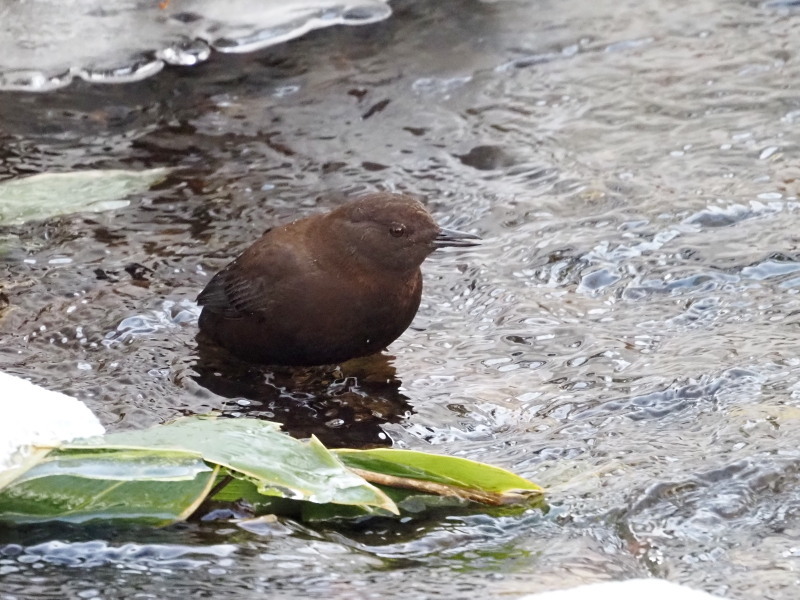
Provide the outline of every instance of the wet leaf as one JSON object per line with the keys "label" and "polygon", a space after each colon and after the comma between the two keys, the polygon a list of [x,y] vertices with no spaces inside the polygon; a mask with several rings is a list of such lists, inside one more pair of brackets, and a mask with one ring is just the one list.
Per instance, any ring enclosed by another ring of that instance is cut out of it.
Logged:
{"label": "wet leaf", "polygon": [[91,520],[124,519],[159,525],[164,525],[185,519],[192,514],[207,495],[216,478],[217,468],[210,467],[194,454],[180,452],[124,450],[120,451],[54,451],[0,492],[0,513],[3,521],[21,523],[56,520],[80,523]]}
{"label": "wet leaf", "polygon": [[339,449],[334,451],[347,466],[374,483],[441,495],[451,495],[488,504],[504,504],[524,501],[525,497],[543,494],[543,488],[509,471],[467,459],[405,450],[387,449],[359,450]]}
{"label": "wet leaf", "polygon": [[[0,489],[0,521],[27,522],[54,520],[81,522],[97,519],[122,519],[162,525],[186,519],[207,499],[212,505],[246,501],[245,511],[257,515],[271,512],[314,520],[390,516],[400,514],[395,501],[402,502],[405,514],[465,506],[467,502],[526,505],[531,497],[540,498],[542,488],[508,471],[465,459],[400,450],[327,450],[316,438],[297,440],[280,431],[278,424],[252,419],[219,419],[212,417],[190,417],[143,431],[125,432],[75,441],[55,449],[34,448],[35,459],[4,472],[6,485]],[[379,487],[368,480],[390,487]]]}
{"label": "wet leaf", "polygon": [[18,225],[27,221],[44,219],[66,214],[82,212],[98,212],[125,207],[129,204],[128,197],[134,194],[145,192],[154,184],[164,179],[169,172],[165,167],[141,171],[121,170],[91,170],[63,173],[45,173],[0,182],[0,225]]}
{"label": "wet leaf", "polygon": [[189,417],[161,426],[141,431],[123,432],[83,441],[76,447],[158,449],[193,452],[208,462],[222,466],[252,480],[262,494],[320,503],[376,505],[396,513],[397,509],[385,494],[344,467],[339,459],[313,437],[309,440],[297,440],[280,431],[278,424],[254,419],[224,419]]}

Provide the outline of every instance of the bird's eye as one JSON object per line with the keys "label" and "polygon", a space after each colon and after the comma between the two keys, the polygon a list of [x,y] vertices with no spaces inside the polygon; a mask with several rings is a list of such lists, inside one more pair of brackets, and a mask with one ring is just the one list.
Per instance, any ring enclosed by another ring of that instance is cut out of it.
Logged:
{"label": "bird's eye", "polygon": [[402,237],[405,233],[405,226],[397,224],[391,226],[389,230],[390,234],[394,237]]}

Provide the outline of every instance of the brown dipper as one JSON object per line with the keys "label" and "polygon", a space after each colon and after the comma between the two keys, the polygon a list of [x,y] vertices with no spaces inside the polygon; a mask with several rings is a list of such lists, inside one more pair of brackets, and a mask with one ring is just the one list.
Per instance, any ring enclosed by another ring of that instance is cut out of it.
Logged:
{"label": "brown dipper", "polygon": [[421,262],[440,246],[474,246],[478,236],[439,227],[419,201],[403,194],[373,193],[348,202],[328,213],[314,215],[270,230],[212,278],[196,300],[203,307],[199,322],[200,330],[242,359],[268,364],[311,365],[335,363],[379,352],[400,336],[410,324],[419,307],[422,288]]}

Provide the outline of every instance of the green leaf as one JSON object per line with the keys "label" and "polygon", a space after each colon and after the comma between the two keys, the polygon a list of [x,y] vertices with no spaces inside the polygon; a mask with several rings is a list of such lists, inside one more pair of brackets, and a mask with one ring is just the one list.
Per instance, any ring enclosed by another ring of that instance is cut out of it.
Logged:
{"label": "green leaf", "polygon": [[128,206],[127,197],[147,191],[152,185],[164,179],[169,172],[165,167],[141,171],[121,170],[91,170],[63,173],[44,173],[0,182],[0,225],[20,224],[32,220],[44,219],[60,215],[81,212],[99,212]]}
{"label": "green leaf", "polygon": [[79,523],[95,519],[121,519],[163,525],[183,520],[193,513],[208,493],[215,480],[218,469],[209,467],[196,455],[181,452],[124,450],[120,451],[54,451],[0,492],[0,514],[3,521],[21,523],[57,520]]}
{"label": "green leaf", "polygon": [[501,497],[514,494],[542,494],[544,489],[530,481],[501,468],[462,458],[395,449],[373,449],[369,450],[337,449],[335,453],[348,467],[399,478],[425,481],[452,487],[498,495]]}
{"label": "green leaf", "polygon": [[[71,442],[55,450],[35,448],[30,460],[0,475],[6,485],[0,489],[0,521],[33,522],[52,520],[83,522],[95,519],[123,519],[162,525],[186,519],[204,502],[249,502],[258,514],[273,512],[301,517],[310,521],[397,515],[400,503],[405,514],[467,506],[466,501],[527,506],[531,497],[541,498],[542,488],[508,471],[465,459],[400,450],[328,450],[315,438],[300,441],[280,432],[278,424],[252,419],[219,419],[207,417],[191,417],[143,431],[125,432]],[[370,485],[369,480],[395,488]]]}
{"label": "green leaf", "polygon": [[196,417],[188,417],[169,424],[141,431],[121,432],[90,440],[83,440],[69,447],[164,449],[196,453],[208,462],[225,467],[253,481],[260,493],[311,502],[378,506],[396,514],[398,509],[384,493],[344,467],[340,460],[313,437],[309,440],[297,440],[280,431],[278,424],[254,419],[223,419]]}

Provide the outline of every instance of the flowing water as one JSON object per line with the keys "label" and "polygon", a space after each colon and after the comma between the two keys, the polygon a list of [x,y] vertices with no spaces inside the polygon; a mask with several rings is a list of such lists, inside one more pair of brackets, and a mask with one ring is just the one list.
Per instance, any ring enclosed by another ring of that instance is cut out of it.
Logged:
{"label": "flowing water", "polygon": [[[57,218],[3,229],[2,272],[10,308],[0,323],[0,368],[84,400],[112,430],[144,427],[183,414],[214,410],[280,420],[296,435],[315,433],[329,444],[382,444],[459,455],[508,467],[549,488],[547,513],[437,516],[426,520],[338,529],[311,529],[287,521],[249,532],[227,523],[194,523],[162,530],[42,527],[2,532],[0,588],[4,598],[150,598],[173,597],[439,598],[506,597],[593,581],[655,575],[733,598],[795,599],[800,575],[800,201],[799,11],[794,3],[698,0],[495,2],[397,0],[391,20],[361,28],[329,29],[257,54],[214,57],[196,68],[168,68],[149,80],[122,86],[74,85],[47,95],[5,93],[0,101],[1,177],[74,169],[174,167],[171,177],[120,211]],[[439,252],[426,262],[424,302],[414,323],[383,357],[337,370],[272,371],[224,363],[197,350],[195,296],[214,272],[266,229],[280,222],[334,206],[345,196],[379,188],[422,194],[440,224],[480,232],[483,246]]]}

